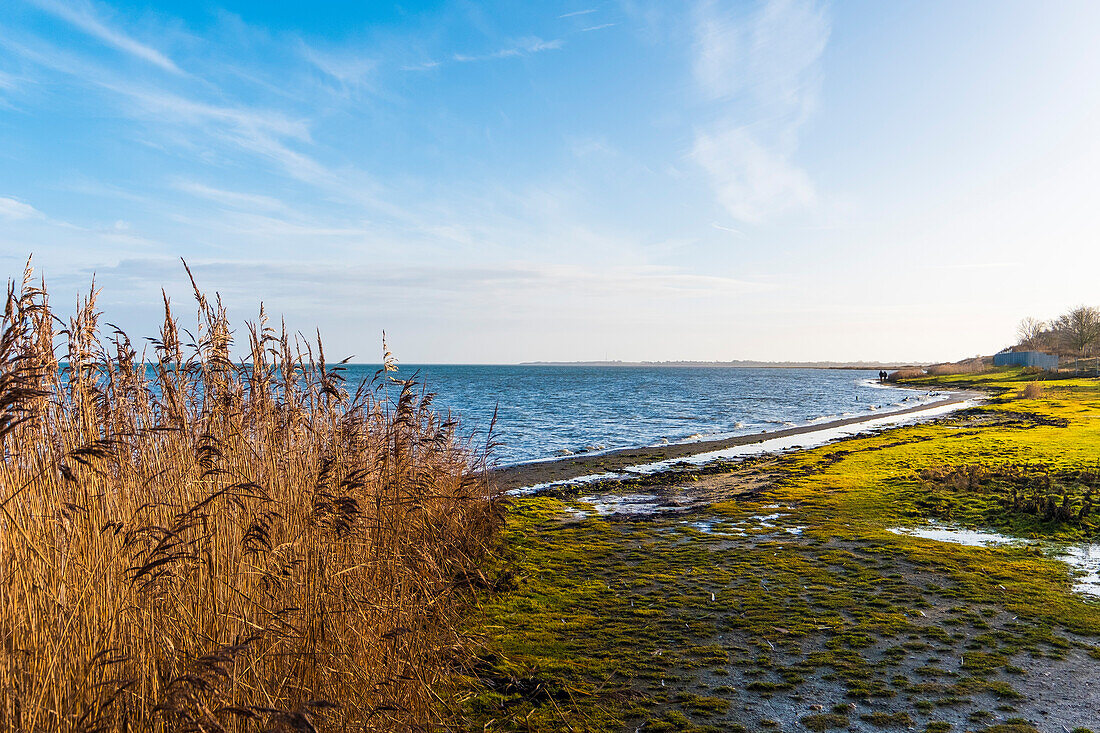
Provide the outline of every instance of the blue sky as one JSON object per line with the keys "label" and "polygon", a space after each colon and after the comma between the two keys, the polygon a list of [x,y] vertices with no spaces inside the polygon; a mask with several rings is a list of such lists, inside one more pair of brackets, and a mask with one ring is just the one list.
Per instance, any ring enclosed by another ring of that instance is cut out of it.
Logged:
{"label": "blue sky", "polygon": [[0,14],[0,264],[14,278],[30,252],[63,308],[96,276],[105,318],[138,336],[154,334],[161,286],[184,315],[192,312],[180,257],[186,257],[203,288],[221,293],[237,321],[253,317],[260,301],[295,330],[324,333],[329,355],[377,359],[381,329],[406,362],[508,362],[543,359],[955,359],[1001,348],[1022,316],[1050,316],[1078,303],[1099,303],[1100,130],[1100,4],[1092,2],[648,2],[641,0],[510,2],[147,3],[82,0],[8,0]]}

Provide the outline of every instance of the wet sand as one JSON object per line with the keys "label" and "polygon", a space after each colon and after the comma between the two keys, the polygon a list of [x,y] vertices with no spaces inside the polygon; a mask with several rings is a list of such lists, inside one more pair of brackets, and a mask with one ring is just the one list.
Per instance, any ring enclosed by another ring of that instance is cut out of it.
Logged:
{"label": "wet sand", "polygon": [[622,449],[591,455],[576,455],[559,459],[527,463],[494,469],[494,478],[500,490],[507,491],[532,485],[565,481],[592,474],[620,471],[633,465],[682,458],[732,447],[762,442],[766,440],[807,434],[884,418],[917,413],[939,407],[961,403],[982,395],[975,392],[954,392],[942,399],[899,410],[878,412],[815,424],[705,441]]}

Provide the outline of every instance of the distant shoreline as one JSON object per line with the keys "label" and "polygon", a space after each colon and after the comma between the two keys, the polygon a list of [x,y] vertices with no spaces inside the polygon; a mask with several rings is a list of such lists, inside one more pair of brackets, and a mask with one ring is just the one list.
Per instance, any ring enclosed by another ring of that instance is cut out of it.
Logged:
{"label": "distant shoreline", "polygon": [[924,364],[895,362],[775,362],[739,360],[722,362],[690,361],[642,362],[626,361],[584,361],[562,362],[543,361],[521,362],[518,366],[586,367],[673,368],[696,368],[700,367],[719,368],[757,368],[804,369],[885,370],[893,370],[905,368],[923,368]]}

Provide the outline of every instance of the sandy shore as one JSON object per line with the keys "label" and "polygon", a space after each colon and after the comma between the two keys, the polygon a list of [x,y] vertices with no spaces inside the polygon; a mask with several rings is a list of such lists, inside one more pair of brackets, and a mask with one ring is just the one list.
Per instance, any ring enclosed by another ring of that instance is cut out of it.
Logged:
{"label": "sandy shore", "polygon": [[593,474],[621,471],[631,466],[687,457],[778,438],[810,434],[846,426],[932,410],[936,408],[962,403],[983,395],[973,392],[954,392],[942,399],[899,410],[879,412],[809,425],[705,441],[622,449],[599,454],[570,456],[556,460],[527,463],[495,469],[494,474],[498,486],[505,491],[534,485],[565,481]]}

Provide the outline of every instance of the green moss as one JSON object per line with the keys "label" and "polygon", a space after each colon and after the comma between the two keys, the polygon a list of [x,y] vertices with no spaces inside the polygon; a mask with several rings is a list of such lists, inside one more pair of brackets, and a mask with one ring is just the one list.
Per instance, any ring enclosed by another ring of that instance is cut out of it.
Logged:
{"label": "green moss", "polygon": [[849,720],[847,716],[830,713],[823,713],[821,714],[815,714],[802,717],[799,722],[805,727],[812,731],[824,731],[839,728],[844,728],[848,726]]}
{"label": "green moss", "polygon": [[692,712],[704,714],[724,713],[728,709],[730,705],[729,701],[721,698],[715,697],[702,696],[690,693],[683,693],[678,696],[676,701],[686,709]]}
{"label": "green moss", "polygon": [[905,712],[886,713],[884,712],[874,712],[867,714],[861,714],[860,719],[877,727],[905,726],[909,726],[913,724],[912,718]]}

